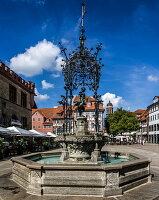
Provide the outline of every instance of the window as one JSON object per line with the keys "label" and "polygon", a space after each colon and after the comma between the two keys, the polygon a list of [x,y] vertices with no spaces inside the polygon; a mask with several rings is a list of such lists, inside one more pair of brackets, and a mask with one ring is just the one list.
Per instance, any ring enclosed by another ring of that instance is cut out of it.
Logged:
{"label": "window", "polygon": [[156,124],[154,124],[154,131],[156,131]]}
{"label": "window", "polygon": [[61,117],[61,113],[59,113],[58,112],[57,117]]}
{"label": "window", "polygon": [[91,123],[91,128],[94,129],[94,123]]}
{"label": "window", "polygon": [[41,129],[41,127],[42,126],[38,125],[38,129]]}
{"label": "window", "polygon": [[33,116],[32,121],[35,122],[35,118]]}
{"label": "window", "polygon": [[50,113],[50,116],[54,115],[52,114],[54,113]]}
{"label": "window", "polygon": [[56,128],[53,128],[53,133],[56,134]]}
{"label": "window", "polygon": [[9,100],[14,103],[16,103],[17,96],[17,92],[15,87],[11,85],[9,85]]}
{"label": "window", "polygon": [[91,103],[90,102],[87,104],[89,108],[90,106],[91,108]]}
{"label": "window", "polygon": [[159,124],[157,124],[157,131],[159,131]]}
{"label": "window", "polygon": [[45,125],[42,127],[45,129],[48,127]]}
{"label": "window", "polygon": [[51,126],[48,126],[48,129],[51,129]]}
{"label": "window", "polygon": [[38,118],[38,122],[42,121],[41,120],[41,118]]}
{"label": "window", "polygon": [[35,115],[39,114],[37,113],[36,111]]}
{"label": "window", "polygon": [[32,128],[35,129],[35,125],[33,125]]}
{"label": "window", "polygon": [[58,127],[57,129],[57,133],[62,133],[62,127]]}
{"label": "window", "polygon": [[25,117],[21,117],[21,121],[22,125],[23,128],[27,128],[27,118]]}
{"label": "window", "polygon": [[22,92],[21,93],[21,106],[25,108],[27,107],[27,94],[26,94]]}

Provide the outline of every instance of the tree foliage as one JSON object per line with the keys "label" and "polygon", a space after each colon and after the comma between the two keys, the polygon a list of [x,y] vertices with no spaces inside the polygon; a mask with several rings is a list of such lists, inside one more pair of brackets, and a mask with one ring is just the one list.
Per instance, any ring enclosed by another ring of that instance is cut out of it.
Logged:
{"label": "tree foliage", "polygon": [[105,127],[108,133],[111,134],[116,135],[120,133],[128,132],[137,131],[139,129],[139,125],[138,121],[137,116],[130,112],[122,109],[123,108],[118,108],[114,113],[114,114],[108,116],[105,120]]}

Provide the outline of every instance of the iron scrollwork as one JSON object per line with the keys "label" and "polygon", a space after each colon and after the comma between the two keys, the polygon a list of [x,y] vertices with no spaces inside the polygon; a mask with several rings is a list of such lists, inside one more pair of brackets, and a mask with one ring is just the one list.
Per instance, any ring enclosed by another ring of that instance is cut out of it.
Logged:
{"label": "iron scrollwork", "polygon": [[79,38],[80,42],[80,46],[68,56],[67,55],[66,51],[67,49],[63,47],[63,46],[59,41],[60,48],[65,58],[66,59],[63,59],[64,64],[62,66],[62,72],[64,76],[65,87],[64,87],[66,92],[65,97],[65,99],[62,95],[62,101],[59,102],[63,105],[64,113],[65,113],[64,118],[64,123],[65,123],[64,127],[64,132],[68,132],[68,121],[69,123],[69,132],[70,132],[72,124],[71,119],[72,121],[72,107],[73,91],[78,89],[80,87],[84,88],[87,87],[94,93],[95,105],[95,126],[96,134],[99,130],[98,116],[99,114],[99,106],[101,102],[100,97],[97,92],[101,75],[101,69],[103,65],[101,62],[102,58],[98,58],[99,51],[100,51],[102,47],[102,43],[100,43],[96,48],[96,50],[93,54],[93,47],[89,50],[84,44],[85,40],[86,40],[84,27],[83,26],[83,22],[85,11],[85,5],[83,2],[82,7],[82,13],[81,30],[81,34]]}

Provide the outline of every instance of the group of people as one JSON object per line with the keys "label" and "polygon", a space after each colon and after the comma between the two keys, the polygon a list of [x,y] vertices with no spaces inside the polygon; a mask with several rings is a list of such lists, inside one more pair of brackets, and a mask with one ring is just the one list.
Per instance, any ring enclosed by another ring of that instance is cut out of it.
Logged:
{"label": "group of people", "polygon": [[138,144],[144,145],[146,143],[144,142],[148,142],[144,139],[138,138],[137,141]]}

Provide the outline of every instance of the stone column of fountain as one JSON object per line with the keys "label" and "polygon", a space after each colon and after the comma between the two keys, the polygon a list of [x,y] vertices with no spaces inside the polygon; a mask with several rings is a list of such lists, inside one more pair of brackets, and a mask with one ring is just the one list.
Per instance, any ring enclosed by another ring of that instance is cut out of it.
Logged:
{"label": "stone column of fountain", "polygon": [[90,163],[97,163],[102,161],[100,151],[102,146],[103,138],[101,135],[97,135],[97,134],[94,135],[89,133],[88,129],[88,125],[87,118],[84,116],[82,114],[85,109],[85,107],[87,100],[85,97],[85,88],[82,88],[80,93],[79,91],[79,100],[75,105],[79,113],[79,117],[77,117],[76,135],[64,135],[60,137],[56,137],[58,138],[56,140],[62,144],[62,152],[60,160],[62,162],[69,162]]}

